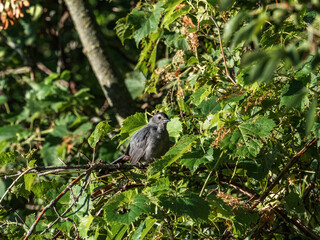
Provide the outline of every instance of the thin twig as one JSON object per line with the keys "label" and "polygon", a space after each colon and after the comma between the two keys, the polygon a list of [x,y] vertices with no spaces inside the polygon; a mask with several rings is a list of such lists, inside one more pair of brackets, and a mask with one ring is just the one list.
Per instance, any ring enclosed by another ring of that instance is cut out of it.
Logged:
{"label": "thin twig", "polygon": [[227,78],[229,78],[231,82],[235,85],[237,85],[235,81],[232,78],[229,73],[228,68],[227,66],[225,57],[223,48],[222,43],[220,31],[218,24],[216,22],[213,17],[213,10],[211,10],[211,15],[209,16],[214,23],[217,29],[218,33],[219,42],[222,56],[225,68]]}
{"label": "thin twig", "polygon": [[[66,192],[68,192],[80,179],[86,175],[88,175],[87,176],[91,174],[91,172],[96,166],[94,163],[90,168],[81,174],[66,187],[61,193],[44,208],[28,231],[26,236],[25,236],[24,240],[27,240],[32,233],[39,222],[41,218],[47,210],[54,206]],[[82,193],[82,191],[79,192]],[[58,218],[59,220],[61,219],[59,218]],[[73,204],[72,205],[73,207]]]}
{"label": "thin twig", "polygon": [[[75,206],[79,198],[82,194],[83,190],[84,190],[90,174],[93,169],[93,168],[89,171],[91,172],[87,171],[87,174],[85,179],[77,196],[75,197],[73,196],[72,187],[67,186],[70,188],[71,195],[73,199],[73,204],[70,205],[61,215],[62,217],[66,215],[72,208],[74,206]],[[41,232],[41,234],[44,234],[46,232],[61,219],[59,218],[56,219],[56,220],[48,225],[46,229]]]}
{"label": "thin twig", "polygon": [[[90,168],[90,165],[88,164],[84,164],[86,165],[76,165],[56,166],[38,166],[30,168],[27,171],[30,173],[35,173],[52,170],[65,170],[82,169],[86,169]],[[97,163],[93,165],[95,165],[95,169],[117,170],[121,170],[120,169],[124,170],[128,170],[139,167],[140,166],[130,165],[111,164],[107,164]],[[21,175],[21,173],[17,173],[19,174],[7,175],[4,176],[5,179],[10,178],[17,177]],[[48,174],[51,173],[55,173],[53,172],[49,172]],[[25,172],[22,173],[25,174]]]}
{"label": "thin twig", "polygon": [[19,175],[12,183],[8,188],[1,198],[0,201],[0,208],[1,206],[2,208],[1,203],[5,197],[9,192],[11,189],[19,180],[21,178],[26,174],[30,172],[33,169],[31,168],[30,168],[25,171],[19,174]]}
{"label": "thin twig", "polygon": [[199,197],[201,197],[206,185],[207,185],[207,183],[213,171],[214,170],[211,170],[208,175],[202,188],[200,192]]}

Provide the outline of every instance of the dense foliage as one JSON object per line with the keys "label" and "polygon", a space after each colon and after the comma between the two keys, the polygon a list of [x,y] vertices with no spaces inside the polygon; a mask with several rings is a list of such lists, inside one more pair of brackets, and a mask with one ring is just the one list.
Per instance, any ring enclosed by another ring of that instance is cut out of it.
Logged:
{"label": "dense foliage", "polygon": [[[142,1],[133,6],[121,1],[104,2],[91,0],[91,5],[98,23],[105,37],[114,68],[120,73],[141,112],[127,118],[120,129],[115,123],[114,112],[108,106],[81,50],[78,38],[64,5],[49,1],[32,1],[23,17],[7,29],[0,32],[1,81],[0,86],[0,163],[3,176],[0,180],[0,197],[9,188],[9,192],[0,202],[0,239],[21,239],[37,221],[33,234],[34,239],[50,239],[54,237],[90,239],[278,239],[320,239],[320,213],[319,184],[320,163],[317,139],[320,135],[318,96],[320,90],[318,81],[320,56],[320,4],[316,1],[230,1],[178,0]],[[163,111],[171,118],[168,128],[172,146],[165,156],[144,168],[127,169],[102,171],[93,162],[110,162],[118,156],[130,136],[147,122],[148,112]],[[42,173],[38,167],[84,164],[94,166],[88,170],[78,169]],[[35,220],[41,211],[46,213]]]}

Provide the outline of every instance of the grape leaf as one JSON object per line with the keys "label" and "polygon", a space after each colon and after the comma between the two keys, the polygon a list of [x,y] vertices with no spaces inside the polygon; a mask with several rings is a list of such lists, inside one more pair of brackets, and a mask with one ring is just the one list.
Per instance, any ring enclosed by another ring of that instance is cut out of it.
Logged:
{"label": "grape leaf", "polygon": [[115,222],[124,224],[128,225],[141,215],[150,211],[149,200],[145,195],[141,194],[137,194],[135,190],[128,190],[130,191],[123,192],[118,195],[113,196],[108,203],[104,208],[104,213],[105,217],[108,222]]}

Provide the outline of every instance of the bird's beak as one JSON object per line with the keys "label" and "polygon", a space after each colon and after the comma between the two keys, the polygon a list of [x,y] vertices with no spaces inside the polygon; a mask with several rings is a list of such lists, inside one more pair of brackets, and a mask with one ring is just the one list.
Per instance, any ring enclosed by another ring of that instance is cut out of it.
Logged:
{"label": "bird's beak", "polygon": [[169,119],[165,119],[164,122],[166,123],[172,121]]}

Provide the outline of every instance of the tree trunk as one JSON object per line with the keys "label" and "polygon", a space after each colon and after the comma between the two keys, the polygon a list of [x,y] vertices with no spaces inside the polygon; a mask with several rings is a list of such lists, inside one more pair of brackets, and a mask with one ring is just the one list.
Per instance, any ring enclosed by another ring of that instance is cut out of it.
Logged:
{"label": "tree trunk", "polygon": [[119,123],[126,117],[130,115],[134,112],[133,101],[129,92],[124,83],[124,79],[117,78],[108,61],[107,56],[104,51],[105,50],[99,29],[91,9],[87,1],[88,0],[64,0],[68,8],[76,29],[78,33],[84,49],[84,51],[104,93],[110,105],[115,108],[117,119]]}

